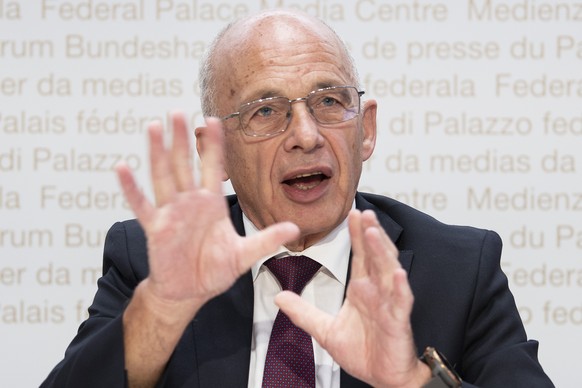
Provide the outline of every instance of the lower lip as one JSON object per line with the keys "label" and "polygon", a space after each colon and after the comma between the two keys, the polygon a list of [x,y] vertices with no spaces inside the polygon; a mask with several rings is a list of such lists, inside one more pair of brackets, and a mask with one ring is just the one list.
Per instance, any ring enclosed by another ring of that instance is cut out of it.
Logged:
{"label": "lower lip", "polygon": [[308,203],[313,202],[319,199],[324,196],[330,183],[330,179],[324,179],[314,187],[306,190],[299,189],[295,186],[283,184],[283,190],[287,197],[291,200],[298,203]]}

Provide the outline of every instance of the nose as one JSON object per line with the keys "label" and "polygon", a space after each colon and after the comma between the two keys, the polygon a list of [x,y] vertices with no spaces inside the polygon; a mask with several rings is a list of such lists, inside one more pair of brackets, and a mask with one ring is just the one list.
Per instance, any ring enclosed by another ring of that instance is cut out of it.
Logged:
{"label": "nose", "polygon": [[318,123],[310,112],[309,108],[304,99],[297,99],[291,101],[291,115],[287,131],[287,136],[285,142],[285,150],[290,151],[296,149],[300,149],[304,152],[309,152],[323,145],[324,139],[319,130]]}

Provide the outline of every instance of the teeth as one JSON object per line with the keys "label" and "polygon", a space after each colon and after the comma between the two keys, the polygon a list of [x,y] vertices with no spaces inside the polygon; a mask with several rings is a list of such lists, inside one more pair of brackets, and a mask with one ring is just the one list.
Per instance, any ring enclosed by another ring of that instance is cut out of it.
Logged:
{"label": "teeth", "polygon": [[309,190],[317,186],[316,184],[309,185],[297,184],[296,183],[295,187],[300,190],[305,191]]}
{"label": "teeth", "polygon": [[296,179],[306,177],[317,175],[321,175],[323,173],[321,172],[312,172],[314,173],[309,173],[298,175],[293,179]]}

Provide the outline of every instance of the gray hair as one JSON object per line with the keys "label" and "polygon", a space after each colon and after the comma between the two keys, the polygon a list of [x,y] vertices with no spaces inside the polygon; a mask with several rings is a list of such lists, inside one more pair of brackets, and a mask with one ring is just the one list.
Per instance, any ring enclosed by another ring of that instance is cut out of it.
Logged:
{"label": "gray hair", "polygon": [[234,22],[231,22],[221,30],[218,34],[212,41],[206,51],[202,59],[199,70],[199,82],[202,113],[206,117],[219,115],[216,99],[216,72],[213,63],[213,59],[218,46],[222,39],[234,24]]}
{"label": "gray hair", "polygon": [[[226,25],[211,42],[202,59],[199,69],[199,84],[201,96],[201,102],[202,112],[204,116],[219,116],[219,108],[217,105],[217,94],[216,89],[217,76],[214,64],[214,58],[218,47],[226,34],[236,23],[241,21],[237,20]],[[360,82],[354,59],[344,41],[330,25],[318,19],[317,20],[327,27],[332,33],[340,44],[340,48],[343,52],[347,61],[348,69],[350,77],[357,87],[360,88]],[[296,12],[285,12],[286,15],[299,14]],[[281,13],[281,11],[276,12],[264,12],[268,14]]]}

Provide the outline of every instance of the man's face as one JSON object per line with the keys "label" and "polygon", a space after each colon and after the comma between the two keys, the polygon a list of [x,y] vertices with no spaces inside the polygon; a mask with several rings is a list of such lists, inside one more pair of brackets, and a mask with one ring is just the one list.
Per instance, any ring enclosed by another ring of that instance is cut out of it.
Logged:
{"label": "man's face", "polygon": [[[342,222],[351,208],[361,172],[362,164],[372,153],[375,141],[375,119],[376,105],[374,101],[368,101],[358,117],[343,123],[331,125],[320,125],[310,114],[304,102],[294,102],[288,128],[284,133],[268,138],[256,138],[245,135],[238,127],[238,119],[227,120],[225,131],[226,156],[225,168],[244,212],[259,229],[277,222],[292,221],[301,229],[301,239],[287,246],[292,250],[301,250],[315,243]],[[305,28],[296,20],[283,24],[268,23],[254,27],[253,38],[235,41],[219,75],[221,79],[218,86],[219,97],[218,104],[222,114],[236,112],[241,104],[266,97],[283,96],[293,99],[305,96],[313,90],[327,86],[353,85],[345,59],[327,29],[321,27],[315,30]]]}

